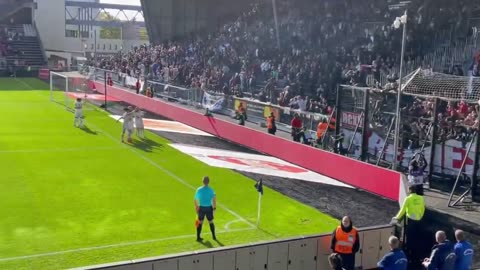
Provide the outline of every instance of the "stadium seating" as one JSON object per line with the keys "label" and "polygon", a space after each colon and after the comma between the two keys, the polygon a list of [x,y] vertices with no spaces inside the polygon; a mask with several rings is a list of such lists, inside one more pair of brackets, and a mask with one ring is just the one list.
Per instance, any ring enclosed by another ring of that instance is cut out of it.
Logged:
{"label": "stadium seating", "polygon": [[35,28],[31,25],[25,25],[21,24],[19,25],[8,25],[0,26],[1,29],[4,29],[8,36],[4,43],[7,47],[7,53],[6,57],[8,66],[41,66],[45,64],[45,61],[43,53],[41,49],[40,42],[37,36]]}

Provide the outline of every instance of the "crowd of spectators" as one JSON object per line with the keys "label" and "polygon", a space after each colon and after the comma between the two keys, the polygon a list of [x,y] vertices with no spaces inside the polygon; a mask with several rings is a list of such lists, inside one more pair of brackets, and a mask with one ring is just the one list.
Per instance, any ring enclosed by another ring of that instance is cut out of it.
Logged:
{"label": "crowd of spectators", "polygon": [[[101,59],[97,64],[102,67],[137,76],[166,81],[184,86],[202,88],[230,95],[252,95],[260,100],[306,110],[325,113],[328,109],[327,101],[334,100],[337,83],[343,83],[364,86],[368,83],[380,87],[380,74],[390,74],[392,69],[398,65],[401,42],[401,31],[396,31],[390,26],[398,12],[389,8],[393,1],[373,0],[362,2],[345,0],[339,1],[277,1],[278,17],[278,27],[274,23],[271,6],[268,1],[255,5],[236,19],[205,36],[185,41],[138,47],[130,52]],[[429,52],[437,30],[453,25],[458,29],[462,28],[467,5],[471,2],[464,0],[454,7],[444,8],[448,3],[444,1],[412,1],[409,7],[411,11],[408,38],[406,61]]]}
{"label": "crowd of spectators", "polygon": [[[341,84],[375,87],[383,92],[395,92],[398,87],[396,70],[398,70],[402,33],[391,26],[395,17],[402,15],[403,9],[392,9],[392,4],[399,3],[391,0],[371,0],[367,1],[335,0],[318,1],[304,0],[297,1],[279,0],[277,4],[278,26],[274,22],[271,3],[267,1],[255,4],[236,19],[203,36],[181,41],[173,41],[161,44],[140,46],[127,53],[122,53],[102,58],[95,64],[99,67],[136,76],[186,87],[197,88],[240,97],[249,97],[298,110],[326,114],[332,113],[336,96],[336,85]],[[435,45],[437,34],[447,28],[459,38],[469,34],[466,21],[475,2],[468,0],[462,0],[452,6],[448,0],[432,1],[414,1],[408,5],[409,19],[405,59],[407,63],[432,51]],[[439,136],[442,140],[453,139],[469,140],[470,131],[478,126],[477,116],[478,106],[468,105],[463,102],[451,102],[438,110],[439,126]],[[405,147],[416,148],[431,137],[429,120],[434,114],[434,100],[413,99],[408,101],[402,110],[404,117],[403,127]],[[382,116],[382,111],[394,111],[394,98],[373,103],[375,125],[386,130],[391,122],[393,116]],[[480,54],[475,56],[471,67],[472,75],[480,75]],[[464,76],[462,66],[457,65],[448,70],[450,74]]]}

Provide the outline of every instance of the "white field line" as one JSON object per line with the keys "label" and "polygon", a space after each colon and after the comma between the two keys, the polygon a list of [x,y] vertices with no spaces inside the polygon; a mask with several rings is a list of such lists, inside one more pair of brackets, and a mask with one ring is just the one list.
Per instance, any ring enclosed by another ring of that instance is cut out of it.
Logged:
{"label": "white field line", "polygon": [[224,229],[225,231],[229,231],[230,229],[231,224],[237,223],[239,222],[243,222],[242,220],[238,219],[237,220],[233,220],[225,224]]}
{"label": "white field line", "polygon": [[31,85],[27,83],[22,80],[20,80],[16,77],[15,76],[14,80],[31,89],[31,90],[35,90],[34,89]]}
{"label": "white field line", "polygon": [[0,154],[15,153],[39,153],[60,152],[80,152],[89,151],[110,150],[124,150],[124,148],[120,147],[86,147],[82,148],[56,148],[34,149],[29,149],[7,150],[0,150]]}
{"label": "white field line", "polygon": [[[128,149],[132,152],[161,171],[173,178],[180,183],[188,187],[193,190],[197,189],[183,179],[171,172],[152,160],[133,148],[123,143],[118,139],[101,129],[97,126],[91,123],[89,124],[100,131],[106,136],[124,147]],[[250,228],[256,228],[256,226],[235,212],[224,205],[217,203],[218,207],[219,206],[237,218],[250,226]]]}
{"label": "white field line", "polygon": [[[101,246],[97,246],[81,248],[60,251],[36,254],[21,256],[4,258],[0,258],[0,262],[29,259],[43,257],[53,256],[80,252],[113,248],[146,244],[172,240],[185,239],[190,238],[194,239],[196,236],[192,234],[190,235],[183,235],[161,238],[146,240],[127,242],[120,243]],[[246,231],[250,230],[254,230],[254,228],[244,228],[242,229],[238,229],[226,230],[217,232],[217,234],[224,234],[234,232]]]}

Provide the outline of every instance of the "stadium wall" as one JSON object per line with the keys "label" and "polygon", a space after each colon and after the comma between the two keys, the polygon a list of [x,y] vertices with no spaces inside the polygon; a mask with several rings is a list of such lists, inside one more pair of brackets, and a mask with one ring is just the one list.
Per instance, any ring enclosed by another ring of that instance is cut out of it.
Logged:
{"label": "stadium wall", "polygon": [[[402,201],[406,194],[404,184],[405,180],[400,173],[382,168],[346,157],[301,144],[233,123],[212,117],[207,117],[200,113],[189,110],[178,105],[136,94],[127,90],[114,86],[108,86],[107,95],[127,102],[131,104],[173,120],[178,121],[221,138],[278,158],[361,189],[395,201]],[[104,93],[104,84],[96,81],[95,85],[98,92]]]}
{"label": "stadium wall", "polygon": [[[305,270],[321,270],[330,269],[328,258],[331,252],[330,248],[331,234],[320,235],[286,240],[274,241],[258,244],[225,248],[161,257],[143,259],[79,268],[83,270],[103,269],[114,270],[150,270],[154,269],[169,270],[207,270],[220,269],[224,270],[245,269]],[[359,230],[360,250],[356,257],[356,266],[362,269],[376,269],[377,263],[389,250],[388,239],[394,232],[393,226],[379,226],[381,227],[364,228]]]}

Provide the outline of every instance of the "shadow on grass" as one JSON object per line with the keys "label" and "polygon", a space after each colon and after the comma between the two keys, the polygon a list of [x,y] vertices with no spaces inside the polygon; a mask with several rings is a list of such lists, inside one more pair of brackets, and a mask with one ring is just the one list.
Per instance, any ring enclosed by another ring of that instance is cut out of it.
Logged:
{"label": "shadow on grass", "polygon": [[217,239],[213,241],[217,242],[218,245],[222,247],[225,245],[220,241]]}
{"label": "shadow on grass", "polygon": [[200,241],[199,243],[203,245],[208,248],[214,248],[213,244],[209,241]]}
{"label": "shadow on grass", "polygon": [[99,134],[95,131],[91,130],[88,126],[85,125],[80,129],[87,133],[91,135],[97,135]]}
{"label": "shadow on grass", "polygon": [[137,140],[133,140],[133,141],[132,145],[137,148],[142,150],[146,152],[151,152],[154,150],[162,149],[164,147],[163,145],[156,142],[147,138],[142,138],[144,139]]}

